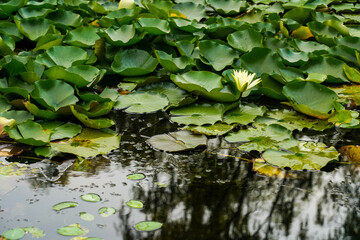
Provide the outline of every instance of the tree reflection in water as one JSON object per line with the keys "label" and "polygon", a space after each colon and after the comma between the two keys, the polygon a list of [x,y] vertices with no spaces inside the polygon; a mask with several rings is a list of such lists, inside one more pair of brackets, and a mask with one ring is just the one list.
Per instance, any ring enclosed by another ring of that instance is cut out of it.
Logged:
{"label": "tree reflection in water", "polygon": [[[94,223],[80,223],[90,230],[91,235],[107,239],[151,239],[160,240],[179,239],[183,240],[256,239],[360,239],[359,225],[360,221],[359,189],[360,185],[359,167],[355,165],[341,165],[327,171],[291,172],[291,177],[284,178],[262,176],[254,172],[252,162],[240,160],[240,157],[249,158],[227,144],[222,138],[212,138],[207,148],[185,153],[170,154],[153,150],[146,142],[146,138],[153,135],[175,130],[177,126],[168,122],[164,116],[149,115],[141,116],[117,113],[118,122],[117,129],[122,135],[121,148],[104,158],[100,157],[83,165],[62,166],[54,163],[46,165],[43,172],[36,177],[26,178],[29,185],[29,189],[21,185],[25,180],[19,181],[17,190],[12,191],[10,186],[4,191],[0,186],[0,232],[11,227],[16,227],[19,223],[8,218],[28,218],[26,225],[34,225],[46,231],[48,239],[61,239],[55,230],[63,225],[79,222],[78,213],[69,211],[58,214],[52,213],[51,206],[59,201],[70,200],[79,200],[79,196],[85,192],[98,192],[104,200],[102,203],[90,205],[80,201],[79,211],[91,211],[95,214],[101,205],[113,206],[119,210],[116,216],[103,219],[97,215]],[[144,233],[136,231],[133,226],[137,222],[145,220],[159,221],[164,224],[160,231]],[[343,140],[339,141],[325,132],[322,136],[336,144],[358,139],[358,133],[342,133]],[[126,174],[141,172],[146,175],[146,179],[138,182],[126,181]],[[131,209],[124,203],[131,199],[144,201],[144,209]],[[23,199],[31,198],[32,194],[38,198],[39,204],[28,205]],[[22,203],[23,211],[12,215],[11,210],[16,208],[17,202]],[[48,216],[51,216],[52,224],[48,224]],[[19,191],[24,195],[19,198]],[[46,172],[47,178],[43,177]]]}

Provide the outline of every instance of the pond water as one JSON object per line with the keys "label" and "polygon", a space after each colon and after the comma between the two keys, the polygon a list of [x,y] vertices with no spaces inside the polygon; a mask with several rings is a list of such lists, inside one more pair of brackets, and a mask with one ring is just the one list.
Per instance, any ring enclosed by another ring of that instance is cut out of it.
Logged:
{"label": "pond water", "polygon": [[[211,138],[207,147],[189,152],[172,154],[154,150],[146,142],[147,138],[154,135],[175,130],[178,126],[171,124],[163,114],[131,115],[117,112],[115,118],[118,119],[117,130],[122,136],[120,148],[105,156],[100,156],[87,162],[71,159],[61,162],[44,160],[30,164],[34,173],[28,176],[2,177],[0,187],[0,234],[11,228],[22,227],[36,227],[44,230],[46,235],[40,239],[57,240],[72,238],[59,235],[56,229],[75,223],[88,230],[87,236],[110,240],[117,239],[180,239],[184,240],[201,239],[360,239],[360,206],[359,197],[360,183],[359,166],[347,164],[332,165],[323,171],[283,172],[287,177],[271,177],[258,174],[254,170],[254,163],[241,158],[250,158],[228,144],[221,138]],[[343,132],[333,130],[316,135],[310,131],[296,136],[302,139],[323,140],[330,145],[339,146],[358,142],[359,131]],[[142,221],[157,221],[163,223],[162,229],[151,232],[142,232],[135,230],[134,225]],[[53,205],[65,201],[74,201],[80,204],[76,207],[62,210],[58,212],[52,210]],[[101,196],[101,202],[87,202],[82,200],[81,195],[93,192]],[[97,212],[102,207],[112,207],[118,210],[115,214],[105,218]],[[138,200],[144,203],[143,209],[132,209],[125,204],[130,200]],[[146,176],[143,180],[128,180],[127,175],[140,172]],[[86,221],[80,218],[79,212],[91,213],[96,218],[92,221]],[[34,239],[27,234],[23,239]]]}

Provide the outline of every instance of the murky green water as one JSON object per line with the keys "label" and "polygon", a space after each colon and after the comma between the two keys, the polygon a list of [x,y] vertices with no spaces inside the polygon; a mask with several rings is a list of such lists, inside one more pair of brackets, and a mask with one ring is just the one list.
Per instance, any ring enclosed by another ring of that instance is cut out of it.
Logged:
{"label": "murky green water", "polygon": [[[184,240],[201,239],[360,239],[360,183],[359,166],[346,164],[333,166],[324,171],[314,172],[310,171],[293,173],[286,179],[262,176],[254,172],[252,162],[240,160],[241,153],[234,149],[225,149],[228,145],[221,138],[211,138],[207,148],[180,154],[171,154],[153,150],[146,142],[147,137],[176,129],[164,116],[152,115],[139,116],[117,113],[116,117],[118,121],[117,130],[122,133],[121,148],[106,156],[98,157],[90,162],[72,164],[73,159],[60,163],[43,160],[30,166],[41,169],[34,176],[6,177],[0,179],[0,233],[15,227],[36,227],[45,231],[46,236],[41,239],[53,240],[72,239],[57,234],[57,228],[76,223],[89,230],[88,237],[99,237],[107,240],[120,239],[180,239]],[[339,132],[330,131],[318,136],[309,131],[306,135],[296,136],[303,139],[319,139],[336,146],[358,142],[359,131]],[[153,232],[140,232],[135,230],[134,224],[146,220],[163,222],[163,228]],[[78,207],[58,211],[51,210],[53,205],[63,201],[74,201],[79,203]],[[103,200],[95,203],[83,201],[80,196],[86,193],[98,193]],[[113,207],[117,210],[116,214],[105,218],[99,215],[97,210],[103,207]],[[133,209],[127,206],[126,202],[133,199],[144,202],[144,209]],[[138,181],[128,180],[126,176],[133,173],[143,173],[147,178]],[[95,216],[95,221],[86,221],[80,218],[79,212],[88,212]],[[22,239],[32,239],[29,235]]]}

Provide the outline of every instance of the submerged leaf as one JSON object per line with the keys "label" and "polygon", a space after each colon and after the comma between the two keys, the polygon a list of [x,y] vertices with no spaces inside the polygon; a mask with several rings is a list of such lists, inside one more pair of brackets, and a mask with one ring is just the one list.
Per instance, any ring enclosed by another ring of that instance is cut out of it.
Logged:
{"label": "submerged leaf", "polygon": [[156,136],[151,137],[148,141],[154,148],[165,151],[170,152],[174,152],[190,150],[202,145],[206,145],[207,141],[207,138],[203,135],[195,135],[188,131],[179,131],[177,132],[173,132],[166,134],[154,135]]}

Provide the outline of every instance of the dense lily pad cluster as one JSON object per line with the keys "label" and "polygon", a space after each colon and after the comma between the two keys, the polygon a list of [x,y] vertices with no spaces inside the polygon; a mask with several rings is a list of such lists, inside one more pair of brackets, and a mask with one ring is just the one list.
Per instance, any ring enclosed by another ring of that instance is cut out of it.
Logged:
{"label": "dense lily pad cluster", "polygon": [[[232,142],[245,142],[239,149],[264,151],[265,161],[277,155],[274,151],[289,150],[282,158],[292,155],[300,156],[302,152],[324,147],[313,144],[306,145],[292,137],[291,130],[307,128],[322,130],[335,126],[354,128],[359,126],[358,113],[345,107],[358,105],[360,91],[356,84],[360,82],[360,33],[359,4],[354,1],[312,0],[290,1],[255,0],[251,1],[237,0],[183,0],[123,1],[119,2],[82,0],[5,0],[0,5],[0,117],[1,132],[5,131],[9,137],[19,142],[37,147],[36,154],[52,156],[62,152],[88,157],[115,149],[119,143],[119,137],[109,130],[115,122],[108,117],[112,109],[123,109],[128,113],[148,113],[167,109],[171,115],[171,120],[198,134],[213,135],[227,134],[226,139]],[[243,93],[238,87],[234,75],[239,69],[261,79],[261,83]],[[283,102],[289,110],[276,110],[248,103],[254,96],[271,98]],[[297,168],[318,169],[325,164],[304,164]],[[328,148],[335,154],[329,154],[328,161],[338,158],[336,149]],[[236,132],[230,132],[239,125],[248,125],[247,129]],[[170,140],[187,150],[186,140],[179,145],[175,138]],[[155,138],[149,141],[161,149]],[[173,138],[174,133],[158,139]],[[93,151],[87,152],[87,147]]]}

